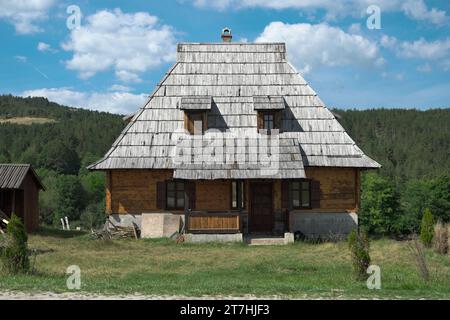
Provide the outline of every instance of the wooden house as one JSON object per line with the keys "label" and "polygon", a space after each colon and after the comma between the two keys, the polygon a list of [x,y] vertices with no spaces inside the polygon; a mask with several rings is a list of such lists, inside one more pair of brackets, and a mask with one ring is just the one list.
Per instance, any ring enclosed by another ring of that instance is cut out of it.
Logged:
{"label": "wooden house", "polygon": [[34,169],[28,164],[0,164],[0,214],[9,218],[13,212],[21,218],[26,228],[27,232],[32,232],[39,226],[39,191],[45,189]]}
{"label": "wooden house", "polygon": [[[133,223],[140,225],[144,216],[154,218],[161,215],[180,216],[187,234],[279,234],[300,232],[306,235],[317,236],[346,233],[357,224],[357,214],[360,196],[360,170],[379,168],[379,164],[363,153],[304,79],[287,60],[285,43],[234,43],[228,40],[229,30],[225,30],[223,43],[182,43],[178,45],[176,61],[138,112],[128,119],[128,124],[104,157],[88,168],[106,172],[106,212],[117,223]],[[258,159],[271,156],[277,159],[267,171]],[[258,140],[270,140],[265,148],[253,143]],[[164,223],[158,223],[158,228],[164,228]],[[260,151],[269,150],[264,157]],[[199,150],[203,151],[202,156],[196,156]]]}

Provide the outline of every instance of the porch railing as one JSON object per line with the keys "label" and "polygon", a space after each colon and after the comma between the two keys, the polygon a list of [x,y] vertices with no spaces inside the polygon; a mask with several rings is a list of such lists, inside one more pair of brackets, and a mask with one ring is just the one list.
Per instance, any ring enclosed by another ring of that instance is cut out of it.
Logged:
{"label": "porch railing", "polygon": [[240,232],[241,228],[241,221],[239,212],[212,212],[196,211],[192,211],[187,214],[187,232],[192,233],[236,233]]}

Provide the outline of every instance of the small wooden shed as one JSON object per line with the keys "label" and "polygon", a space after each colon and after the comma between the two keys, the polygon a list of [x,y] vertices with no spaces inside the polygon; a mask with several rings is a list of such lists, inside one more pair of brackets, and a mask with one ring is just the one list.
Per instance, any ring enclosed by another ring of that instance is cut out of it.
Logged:
{"label": "small wooden shed", "polygon": [[27,232],[32,232],[39,226],[39,191],[45,189],[34,169],[28,164],[0,164],[0,211],[9,217],[14,213],[22,219],[26,228]]}

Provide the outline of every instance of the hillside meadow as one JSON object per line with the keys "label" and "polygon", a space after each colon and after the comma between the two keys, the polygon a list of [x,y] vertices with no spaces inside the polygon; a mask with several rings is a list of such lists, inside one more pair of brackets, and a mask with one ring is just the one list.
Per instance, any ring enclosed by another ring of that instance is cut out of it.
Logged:
{"label": "hillside meadow", "polygon": [[381,290],[368,290],[365,282],[356,281],[352,273],[349,250],[345,241],[334,243],[329,242],[317,244],[300,242],[284,246],[248,246],[244,244],[177,244],[170,239],[140,240],[125,239],[108,242],[90,239],[88,234],[44,229],[29,237],[29,248],[38,250],[37,258],[31,260],[35,268],[34,274],[13,276],[7,275],[0,277],[0,291],[51,292],[67,292],[66,281],[66,268],[71,265],[78,265],[81,270],[81,292],[110,295],[115,294],[130,294],[191,296],[236,296],[251,295],[263,297],[300,298],[380,299],[410,299],[425,298],[450,299],[450,261],[448,256],[439,255],[428,249],[425,254],[432,278],[427,282],[422,280],[406,241],[383,239],[373,240],[371,247],[372,263],[381,267]]}

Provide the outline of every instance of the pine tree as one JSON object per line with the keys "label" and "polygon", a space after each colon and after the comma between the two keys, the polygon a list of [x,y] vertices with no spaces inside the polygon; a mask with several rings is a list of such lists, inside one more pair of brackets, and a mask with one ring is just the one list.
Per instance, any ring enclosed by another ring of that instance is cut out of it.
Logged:
{"label": "pine tree", "polygon": [[428,208],[425,208],[421,223],[420,236],[421,242],[427,247],[431,247],[433,241],[434,233],[434,221],[433,216],[431,212]]}

